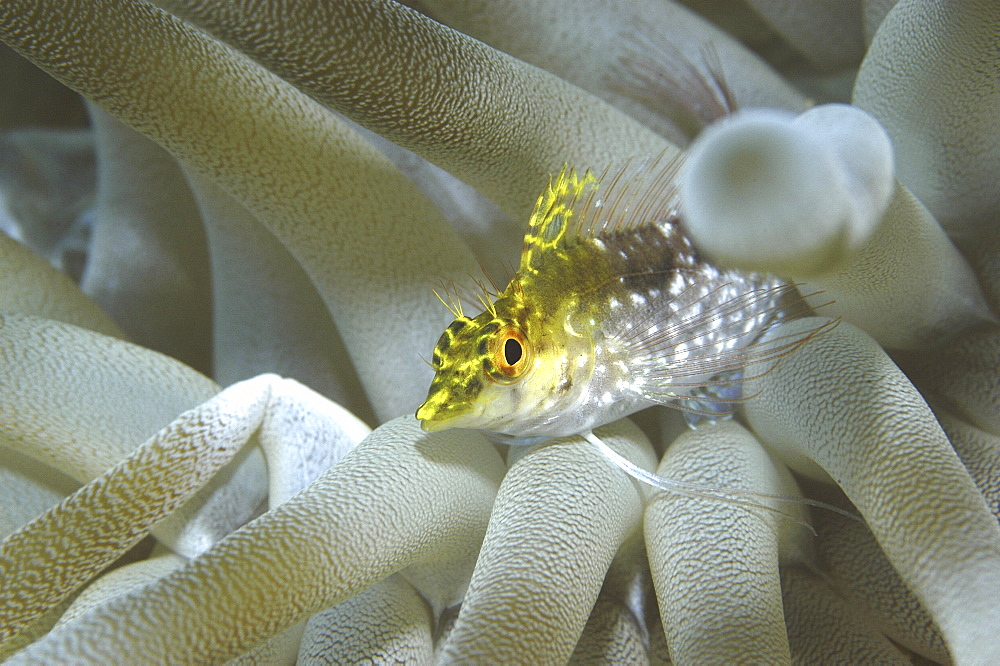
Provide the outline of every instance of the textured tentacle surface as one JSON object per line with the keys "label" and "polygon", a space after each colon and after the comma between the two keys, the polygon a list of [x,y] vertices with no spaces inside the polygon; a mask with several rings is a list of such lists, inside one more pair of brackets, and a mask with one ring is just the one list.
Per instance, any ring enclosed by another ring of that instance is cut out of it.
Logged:
{"label": "textured tentacle surface", "polygon": [[27,456],[15,452],[0,441],[0,482],[0,486],[5,490],[0,500],[0,540],[57,504],[79,487],[80,483]]}
{"label": "textured tentacle surface", "polygon": [[996,109],[1000,99],[1000,52],[997,37],[1000,32],[1000,6],[989,0],[935,2],[928,0],[901,0],[882,23],[860,68],[852,101],[878,118],[892,137],[899,164],[899,179],[924,203],[945,227],[956,232],[967,242],[975,240],[967,232],[978,226],[989,226],[1000,209],[1000,197],[995,186],[994,167],[1000,157],[1000,131]]}
{"label": "textured tentacle surface", "polygon": [[[779,448],[794,466],[806,460],[828,472],[864,516],[877,540],[908,586],[913,589],[940,628],[951,654],[958,662],[985,663],[1000,656],[991,635],[1000,621],[995,599],[1000,592],[1000,528],[923,398],[872,339],[847,323],[818,338],[764,377],[749,382],[748,390],[761,395],[747,404],[746,414],[762,440]],[[810,320],[788,323],[794,329]]]}
{"label": "textured tentacle surface", "polygon": [[872,117],[849,105],[822,105],[797,116],[775,110],[754,110],[740,112],[702,133],[692,146],[684,169],[680,197],[686,228],[699,248],[717,261],[746,270],[761,270],[799,278],[836,271],[870,238],[884,215],[895,188],[892,152],[889,138]]}
{"label": "textured tentacle surface", "polygon": [[824,291],[809,300],[818,305],[829,302],[831,297],[837,301],[825,313],[842,313],[849,321],[862,328],[886,347],[907,349],[932,347],[962,331],[994,318],[970,267],[923,205],[903,187],[899,185],[886,212],[872,237],[843,269],[830,275],[808,280],[808,285]]}
{"label": "textured tentacle surface", "polygon": [[223,386],[266,372],[295,379],[344,406],[370,423],[375,421],[354,367],[332,320],[313,284],[295,259],[273,234],[252,214],[208,179],[189,172],[188,177],[200,208],[211,250],[213,282],[213,375]]}
{"label": "textured tentacle surface", "polygon": [[792,653],[792,663],[801,664],[826,663],[875,663],[902,666],[912,663],[891,641],[873,629],[856,607],[847,603],[820,578],[797,565],[782,570],[782,587],[785,613],[788,618],[788,638]]}
{"label": "textured tentacle surface", "polygon": [[152,556],[146,559],[114,569],[93,581],[77,596],[59,619],[58,624],[64,624],[117,596],[138,587],[154,581],[185,564],[187,559],[171,553]]}
{"label": "textured tentacle surface", "polygon": [[[544,445],[519,459],[505,477],[472,581],[455,625],[448,637],[443,656],[445,662],[515,661],[529,655],[539,663],[559,663],[569,658],[586,622],[617,548],[640,521],[642,498],[629,478],[579,438]],[[596,432],[610,445],[648,469],[654,463],[648,441],[632,423],[623,421]]]}
{"label": "textured tentacle surface", "polygon": [[307,622],[296,664],[358,663],[369,660],[411,664],[433,664],[433,620],[425,599],[401,576],[390,576],[369,588],[360,594],[315,615]]}
{"label": "textured tentacle surface", "polygon": [[637,664],[648,663],[648,656],[644,639],[644,629],[628,608],[619,602],[602,595],[598,597],[586,625],[569,661],[570,664]]}
{"label": "textured tentacle surface", "polygon": [[[260,380],[253,380],[227,389],[203,405],[184,414],[116,466],[75,493],[60,504],[0,542],[0,570],[5,581],[0,598],[0,650],[5,651],[30,624],[148,534],[151,528],[187,500],[245,444],[264,417],[269,393]],[[112,514],[121,527],[113,532],[107,529],[106,518]]]}
{"label": "textured tentacle surface", "polygon": [[[334,632],[315,632],[303,657],[337,647],[352,658],[537,661],[669,660],[664,620],[679,663],[708,653],[807,663],[899,662],[910,658],[995,663],[997,486],[995,320],[975,288],[978,276],[993,310],[1000,301],[996,233],[996,7],[988,1],[863,0],[865,37],[874,40],[859,74],[828,68],[856,60],[856,30],[828,11],[859,3],[746,0],[683,3],[660,0],[532,0],[520,3],[364,0],[10,0],[0,3],[0,37],[173,155],[145,143],[155,159],[136,159],[133,131],[82,128],[82,103],[0,46],[0,227],[45,259],[0,246],[0,526],[11,533],[117,464],[184,411],[206,405],[227,384],[261,372],[281,372],[347,405],[371,425],[414,408],[431,376],[420,361],[449,319],[429,288],[465,279],[480,261],[498,277],[517,254],[521,227],[544,180],[564,165],[613,169],[671,148],[650,117],[678,116],[686,136],[735,107],[814,108],[790,122],[823,133],[850,186],[824,181],[844,196],[811,200],[764,241],[754,232],[735,244],[785,257],[791,278],[815,277],[844,318],[877,338],[933,401],[944,430],[878,346],[846,324],[812,341],[750,387],[749,414],[760,440],[800,470],[840,484],[870,523],[871,535],[816,515],[818,560],[798,568],[780,536],[795,524],[746,506],[657,495],[649,509],[688,513],[638,529],[643,490],[579,441],[522,449],[493,512],[493,498],[506,470],[495,448],[473,433],[426,436],[411,420],[388,423],[337,463],[366,428],[332,407],[306,387],[273,378],[258,446],[247,446],[203,489],[81,593],[57,629],[51,629],[73,594],[25,628],[19,640],[41,639],[13,662],[212,661],[291,663],[310,614],[337,607]],[[183,236],[172,214],[191,203],[170,159],[179,162],[209,227],[214,269],[187,286],[214,297],[186,314],[159,318],[143,348],[114,338],[151,300],[127,298],[183,286],[169,270],[178,249],[118,236],[93,212],[95,144],[101,152],[104,200],[143,220],[147,239]],[[664,472],[739,488],[778,470],[710,443],[667,453]],[[125,543],[149,493],[122,482],[135,501],[117,510],[97,499],[58,529],[90,532],[100,543]],[[91,549],[65,542],[36,555],[53,531],[26,542],[12,569],[70,581]],[[880,121],[893,139],[899,187],[881,218],[873,212],[887,171],[877,126],[841,126],[823,113],[852,99]],[[171,358],[169,326],[192,332],[214,317],[214,333],[189,337],[195,353],[218,362],[211,380]],[[130,276],[102,296],[120,322],[112,323],[44,261],[73,275]],[[657,466],[647,444],[621,423],[607,436],[648,470]],[[684,419],[651,417],[643,422],[661,454]],[[757,220],[773,224],[791,200],[764,189]],[[24,577],[9,588],[23,604],[51,590]],[[403,6],[450,11],[450,29]],[[210,473],[207,463],[165,490],[179,492]],[[402,151],[390,138],[450,170],[448,178]],[[938,219],[973,263],[975,277],[936,225]],[[654,556],[633,547],[645,537],[672,550]],[[869,211],[857,238],[843,212]],[[806,160],[793,183],[821,173],[819,160]],[[812,482],[804,490],[819,500],[840,492]],[[22,129],[35,118],[70,129]],[[577,87],[616,97],[617,110]],[[480,190],[470,203],[455,176]],[[733,597],[760,601],[745,613]],[[817,234],[820,212],[833,223]]]}
{"label": "textured tentacle surface", "polygon": [[[248,1],[217,3],[198,0],[173,0],[165,4],[198,22],[266,64],[317,99],[364,126],[417,153],[463,179],[521,220],[529,213],[543,179],[567,160],[580,165],[599,165],[632,153],[656,154],[670,145],[660,136],[564,80],[494,50],[464,34],[453,31],[391,0],[356,2],[286,0],[266,6]],[[280,50],[273,36],[280,33]]]}
{"label": "textured tentacle surface", "polygon": [[[199,31],[147,3],[130,0],[102,0],[87,6],[86,15],[73,18],[76,7],[58,0],[44,7],[5,5],[1,16],[4,36],[49,71],[93,98],[103,107],[170,150],[186,165],[216,181],[262,220],[293,253],[319,288],[353,357],[371,360],[357,369],[380,418],[390,418],[415,408],[431,376],[411,350],[428,349],[448,318],[429,289],[433,278],[456,278],[476,272],[472,256],[426,199],[380,154],[327,111],[283,81]],[[129,58],[103,57],[102,45],[116,42]],[[387,240],[404,238],[391,255],[378,251]],[[40,43],[29,35],[45,29],[54,40]],[[35,9],[45,24],[25,20]],[[405,319],[384,314],[404,308]],[[398,356],[398,363],[374,362]]]}
{"label": "textured tentacle surface", "polygon": [[901,580],[870,532],[863,524],[828,512],[817,512],[814,523],[817,531],[816,548],[822,563],[837,585],[837,589],[857,605],[867,609],[874,623],[888,636],[898,643],[928,658],[942,663],[950,660],[939,631],[927,613]]}
{"label": "textured tentacle surface", "polygon": [[959,456],[994,514],[1000,519],[1000,438],[992,432],[984,431],[966,422],[939,408],[936,413],[943,428]]}
{"label": "textured tentacle surface", "polygon": [[[87,482],[124,458],[129,452],[186,409],[193,408],[218,392],[218,386],[206,377],[156,352],[66,324],[28,316],[7,314],[0,317],[0,356],[4,379],[0,386],[0,429],[7,444],[79,480]],[[103,387],[100,393],[88,390],[93,386]]]}
{"label": "textured tentacle surface", "polygon": [[[670,654],[677,663],[720,663],[738,660],[765,663],[784,663],[790,659],[777,574],[780,554],[793,560],[800,550],[795,532],[802,527],[771,512],[728,504],[724,501],[660,494],[652,499],[645,513],[647,549]],[[734,423],[724,422],[681,435],[669,448],[657,472],[662,477],[784,496],[795,496],[798,492],[788,470],[775,464],[749,431]],[[801,507],[774,505],[780,512],[792,507],[792,519],[802,521],[806,515]],[[699,462],[710,458],[712,474],[705,474]]]}
{"label": "textured tentacle surface", "polygon": [[58,271],[36,254],[7,235],[0,235],[0,274],[4,287],[0,294],[0,310],[38,316],[71,324],[111,336],[124,337],[120,327],[95,303],[84,295],[76,285],[64,274]]}
{"label": "textured tentacle surface", "polygon": [[[713,89],[713,77],[718,76],[738,108],[762,106],[800,111],[805,104],[801,96],[751,52],[721,30],[679,4],[645,0],[620,2],[573,2],[569,0],[533,0],[529,2],[455,2],[451,0],[425,0],[417,4],[434,17],[505,52],[551,72],[604,99],[681,146],[689,141],[684,131],[691,131],[692,115],[719,113],[720,91]],[[560,30],[551,29],[558,22]]]}
{"label": "textured tentacle surface", "polygon": [[[136,345],[50,320],[11,314],[0,316],[0,352],[5,381],[0,384],[0,432],[5,444],[79,481],[90,481],[126,457],[129,453],[180,414],[206,401],[220,390],[214,382],[169,357]],[[251,448],[236,457],[223,476],[213,479],[197,498],[156,528],[177,552],[193,556],[249,518],[266,493],[264,462],[259,450]]]}
{"label": "textured tentacle surface", "polygon": [[[312,614],[354,595],[389,574],[415,562],[440,556],[460,544],[481,540],[504,465],[490,444],[476,434],[451,432],[422,436],[412,417],[395,420],[376,431],[339,463],[303,492],[219,542],[199,558],[144,589],[119,597],[53,632],[15,656],[10,663],[71,660],[100,661],[124,654],[141,661],[214,661],[237,656],[258,643]],[[375,538],[357,539],[359,532]],[[447,514],[446,521],[431,518]]]}

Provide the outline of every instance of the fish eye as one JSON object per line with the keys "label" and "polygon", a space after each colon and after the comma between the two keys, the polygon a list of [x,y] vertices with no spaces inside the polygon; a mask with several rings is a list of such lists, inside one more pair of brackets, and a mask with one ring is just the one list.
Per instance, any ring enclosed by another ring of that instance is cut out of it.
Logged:
{"label": "fish eye", "polygon": [[523,348],[520,342],[515,338],[512,337],[507,339],[504,344],[504,358],[507,365],[513,366],[522,358],[523,352]]}
{"label": "fish eye", "polygon": [[527,338],[521,331],[513,327],[509,326],[499,329],[492,338],[489,345],[489,366],[491,378],[501,382],[508,382],[518,379],[528,368],[530,348]]}

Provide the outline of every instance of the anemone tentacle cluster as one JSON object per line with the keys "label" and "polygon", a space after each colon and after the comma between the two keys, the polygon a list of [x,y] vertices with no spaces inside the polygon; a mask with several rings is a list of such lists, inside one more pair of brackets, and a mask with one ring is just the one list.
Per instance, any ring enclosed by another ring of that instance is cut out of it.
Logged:
{"label": "anemone tentacle cluster", "polygon": [[[171,662],[293,663],[377,661],[495,663],[1000,663],[1000,445],[998,339],[1000,223],[1000,5],[992,0],[742,0],[710,4],[667,0],[394,1],[390,0],[11,0],[0,4],[0,66],[8,85],[0,116],[0,656],[12,663]],[[660,408],[597,429],[604,442],[641,468],[678,480],[776,497],[755,503],[666,494],[638,486],[578,436],[507,448],[472,430],[424,433],[412,416],[433,376],[422,360],[450,319],[431,288],[516,261],[522,225],[547,178],[565,165],[593,169],[688,150],[680,184],[681,214],[698,249],[725,267],[767,271],[796,282],[817,311],[769,330],[776,340],[840,316],[839,324],[745,384],[749,399],[735,419],[687,430],[677,413]],[[835,503],[857,519],[777,497]],[[27,128],[44,107],[49,128]]]}

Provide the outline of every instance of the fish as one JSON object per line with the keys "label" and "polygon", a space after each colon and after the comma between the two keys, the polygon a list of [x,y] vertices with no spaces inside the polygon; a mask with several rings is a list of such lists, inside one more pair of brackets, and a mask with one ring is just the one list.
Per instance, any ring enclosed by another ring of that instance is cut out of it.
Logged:
{"label": "fish", "polygon": [[829,319],[802,333],[763,335],[784,321],[813,312],[795,284],[770,275],[719,268],[704,258],[684,234],[677,184],[684,153],[664,153],[635,167],[626,166],[609,176],[610,166],[598,178],[591,169],[579,173],[568,165],[544,187],[530,216],[519,265],[504,289],[478,295],[483,312],[466,317],[460,298],[438,296],[455,317],[436,343],[430,363],[435,372],[427,397],[415,414],[425,432],[464,427],[484,431],[503,444],[528,445],[559,437],[579,435],[624,472],[644,484],[663,491],[765,510],[779,515],[816,533],[810,525],[774,505],[782,502],[822,508],[859,521],[858,515],[833,505],[803,497],[788,497],[661,477],[639,467],[610,448],[593,430],[655,404],[676,407],[692,415],[689,426],[732,416],[737,405],[756,396],[742,396],[741,381],[768,373],[780,360],[837,325],[840,319]]}
{"label": "fish", "polygon": [[502,292],[480,297],[485,310],[472,318],[453,307],[456,318],[441,335],[433,351],[431,364],[435,372],[426,400],[415,414],[428,433],[454,427],[477,429],[508,436],[507,443],[530,443],[546,438],[583,434],[652,405],[669,405],[709,419],[729,416],[741,400],[740,381],[757,367],[761,372],[823,331],[827,325],[797,336],[773,336],[765,343],[760,336],[782,321],[809,312],[797,285],[766,274],[741,272],[717,267],[702,257],[683,231],[676,183],[684,154],[662,154],[646,163],[597,176],[589,169],[581,173],[567,165],[542,191],[530,216],[519,266]]}

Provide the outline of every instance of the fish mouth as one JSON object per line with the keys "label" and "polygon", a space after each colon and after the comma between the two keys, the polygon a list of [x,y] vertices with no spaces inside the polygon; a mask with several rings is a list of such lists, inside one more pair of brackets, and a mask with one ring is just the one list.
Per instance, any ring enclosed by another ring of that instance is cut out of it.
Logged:
{"label": "fish mouth", "polygon": [[420,424],[423,431],[429,433],[439,432],[447,429],[450,427],[447,422],[425,420],[421,420]]}
{"label": "fish mouth", "polygon": [[433,404],[433,400],[428,400],[417,409],[415,416],[420,422],[422,430],[429,433],[438,432],[455,427],[466,427],[475,428],[475,414],[467,407],[443,407]]}

